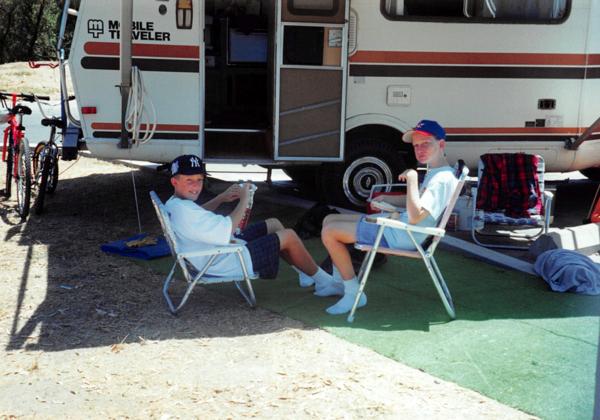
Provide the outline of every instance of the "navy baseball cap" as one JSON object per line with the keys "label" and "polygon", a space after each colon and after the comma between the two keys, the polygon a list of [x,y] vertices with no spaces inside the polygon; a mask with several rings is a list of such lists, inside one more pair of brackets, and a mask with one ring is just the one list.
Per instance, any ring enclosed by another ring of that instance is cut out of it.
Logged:
{"label": "navy baseball cap", "polygon": [[412,137],[415,132],[420,132],[424,134],[434,136],[438,140],[445,140],[446,135],[445,131],[441,125],[435,121],[429,120],[421,120],[413,129],[408,131],[402,136],[402,140],[407,143],[412,143]]}
{"label": "navy baseball cap", "polygon": [[170,166],[171,176],[182,175],[195,175],[200,174],[207,175],[205,165],[199,157],[195,155],[181,155],[173,160]]}

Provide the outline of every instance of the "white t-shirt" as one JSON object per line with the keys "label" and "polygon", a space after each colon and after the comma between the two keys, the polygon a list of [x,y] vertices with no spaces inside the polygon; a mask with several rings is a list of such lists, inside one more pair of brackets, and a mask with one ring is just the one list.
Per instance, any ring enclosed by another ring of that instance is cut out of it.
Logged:
{"label": "white t-shirt", "polygon": [[[172,227],[175,234],[179,252],[189,252],[206,250],[218,246],[228,245],[230,243],[232,228],[232,219],[228,216],[221,216],[205,209],[191,201],[173,196],[166,202],[165,206],[169,214]],[[207,273],[211,275],[223,277],[242,276],[243,272],[236,253],[219,255],[209,269]],[[204,267],[210,257],[190,257],[190,262],[198,269]],[[251,258],[247,248],[243,247],[242,253],[248,272],[252,274],[253,270]]]}
{"label": "white t-shirt", "polygon": [[[427,173],[420,188],[420,198],[421,206],[430,213],[426,218],[417,224],[417,226],[428,227],[433,227],[437,225],[439,218],[445,210],[458,183],[458,181],[454,174],[454,169],[449,166],[445,166],[438,168],[430,169]],[[406,232],[396,229],[384,229],[384,236],[390,247],[398,249],[415,249],[414,244]],[[420,233],[412,233],[417,243],[421,243],[426,239],[427,235]],[[400,214],[399,220],[408,224],[408,212]]]}

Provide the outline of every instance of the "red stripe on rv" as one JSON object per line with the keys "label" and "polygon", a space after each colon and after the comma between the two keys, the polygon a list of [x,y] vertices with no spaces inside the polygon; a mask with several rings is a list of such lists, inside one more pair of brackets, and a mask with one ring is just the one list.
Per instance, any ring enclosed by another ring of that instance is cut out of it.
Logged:
{"label": "red stripe on rv", "polygon": [[446,132],[451,135],[464,134],[541,134],[579,134],[585,130],[575,127],[452,127],[450,128],[446,128]]}
{"label": "red stripe on rv", "polygon": [[[478,53],[456,52],[399,51],[359,51],[350,57],[350,61],[354,63],[395,63],[418,64],[452,64],[475,65],[566,65],[579,66],[586,65],[586,54],[556,54],[534,53],[494,53],[486,52]],[[600,62],[600,54],[589,55],[589,64]]]}
{"label": "red stripe on rv", "polygon": [[[193,132],[199,132],[199,125],[188,125],[166,124],[157,124],[156,130],[163,131],[170,131]],[[103,130],[121,130],[121,123],[115,123],[95,122],[91,124],[92,129]],[[141,129],[146,131],[146,125],[142,123]]]}
{"label": "red stripe on rv", "polygon": [[[198,46],[180,45],[146,44],[134,44],[132,46],[132,55],[138,57],[161,57],[198,59],[200,56],[200,50]],[[84,44],[84,51],[89,54],[94,55],[98,55],[119,56],[120,47],[119,43],[99,42],[88,42]]]}

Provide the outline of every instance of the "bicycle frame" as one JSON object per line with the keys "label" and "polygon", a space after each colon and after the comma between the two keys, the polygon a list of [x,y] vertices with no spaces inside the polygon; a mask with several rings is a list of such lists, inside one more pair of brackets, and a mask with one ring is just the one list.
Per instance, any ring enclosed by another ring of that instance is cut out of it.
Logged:
{"label": "bicycle frame", "polygon": [[[14,114],[10,111],[7,126],[4,130],[2,160],[5,163],[8,150],[7,145],[13,148],[13,153],[15,153],[15,157],[18,161],[18,157],[20,141],[24,138],[24,131],[22,127],[22,114]],[[10,109],[14,109],[17,104],[17,95],[12,93],[12,100],[11,98],[12,105]],[[13,165],[13,176],[18,176],[18,169],[17,165]],[[12,145],[8,145],[9,134],[12,134],[13,143]],[[5,108],[7,108],[4,97],[2,101]]]}

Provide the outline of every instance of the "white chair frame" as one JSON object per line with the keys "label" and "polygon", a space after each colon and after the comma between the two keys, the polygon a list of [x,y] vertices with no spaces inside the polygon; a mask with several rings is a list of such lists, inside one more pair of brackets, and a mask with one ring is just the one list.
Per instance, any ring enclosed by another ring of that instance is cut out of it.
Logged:
{"label": "white chair frame", "polygon": [[[551,220],[551,214],[554,195],[550,191],[546,191],[544,175],[545,173],[545,163],[542,155],[536,155],[538,162],[536,170],[540,192],[542,195],[542,203],[544,214],[543,219],[536,220],[539,230],[532,234],[520,234],[513,232],[509,232],[505,234],[499,233],[493,233],[481,232],[485,226],[485,212],[477,207],[477,199],[479,184],[484,168],[483,160],[479,159],[478,168],[477,186],[472,188],[471,187],[472,203],[471,236],[474,242],[479,245],[490,248],[512,249],[519,250],[527,250],[529,245],[523,246],[508,244],[494,243],[487,241],[483,241],[481,237],[500,237],[516,239],[533,240],[544,234],[548,233]],[[512,224],[506,225],[508,229],[513,226],[517,227],[522,226],[531,226],[531,224]],[[530,218],[532,221],[537,219]]]}
{"label": "white chair frame", "polygon": [[[451,319],[455,318],[455,310],[453,301],[449,290],[434,257],[435,251],[440,241],[445,235],[445,227],[447,223],[466,180],[469,170],[462,161],[457,166],[458,183],[445,210],[436,227],[423,227],[409,224],[387,217],[374,215],[366,218],[367,221],[378,224],[379,228],[373,245],[355,244],[356,249],[367,252],[360,269],[358,276],[360,283],[356,299],[347,319],[348,322],[353,322],[360,297],[364,290],[377,252],[394,256],[422,259],[446,310]],[[380,247],[380,243],[385,228],[403,230],[407,232],[417,251],[411,251]],[[415,240],[413,233],[423,233],[430,236],[425,242],[423,246]]]}
{"label": "white chair frame", "polygon": [[[212,284],[228,282],[233,282],[243,297],[251,307],[255,307],[256,300],[251,281],[259,277],[254,273],[249,273],[242,254],[243,244],[234,244],[223,246],[217,246],[208,250],[183,253],[178,251],[175,234],[171,226],[169,213],[155,192],[151,190],[150,195],[164,234],[170,248],[174,261],[173,265],[164,282],[163,289],[163,294],[171,313],[175,315],[185,304],[197,284]],[[244,276],[236,277],[220,277],[205,274],[218,256],[232,253],[236,253]],[[187,288],[178,304],[174,303],[169,291],[177,266],[179,266],[187,283]],[[188,259],[199,256],[210,256],[208,261],[201,269],[194,266]],[[246,291],[241,285],[242,281],[246,286]]]}

